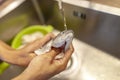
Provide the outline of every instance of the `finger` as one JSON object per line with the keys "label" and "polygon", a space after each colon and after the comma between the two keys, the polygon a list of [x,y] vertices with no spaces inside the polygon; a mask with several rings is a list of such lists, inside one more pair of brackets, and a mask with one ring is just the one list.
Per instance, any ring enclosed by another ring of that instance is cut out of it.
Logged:
{"label": "finger", "polygon": [[29,44],[23,48],[21,49],[25,49],[28,53],[37,49],[38,49],[44,45],[51,40],[54,36],[54,34],[50,33],[48,34],[44,37],[42,39],[38,39]]}
{"label": "finger", "polygon": [[[33,44],[35,44],[34,48],[35,47],[37,47],[41,46],[42,47],[44,45],[54,37],[54,34],[50,33],[48,34],[42,38],[37,40],[32,43]],[[32,46],[33,46],[34,45],[32,45]]]}
{"label": "finger", "polygon": [[63,59],[63,63],[64,62],[67,64],[70,59],[72,54],[74,51],[73,45],[71,45],[69,49],[67,51],[62,59]]}
{"label": "finger", "polygon": [[46,43],[55,37],[56,36],[52,33],[47,34],[45,37],[42,38],[40,44],[41,42],[41,46],[45,45]]}
{"label": "finger", "polygon": [[63,58],[59,59],[56,60],[56,59],[53,61],[53,65],[51,66],[53,69],[57,69],[57,71],[58,73],[66,69],[67,64],[70,59],[72,54],[74,50],[73,46],[71,45],[70,47],[65,54],[65,56]]}
{"label": "finger", "polygon": [[53,48],[46,54],[46,55],[50,56],[52,60],[54,60],[57,54],[58,55],[60,52],[61,54],[61,49]]}

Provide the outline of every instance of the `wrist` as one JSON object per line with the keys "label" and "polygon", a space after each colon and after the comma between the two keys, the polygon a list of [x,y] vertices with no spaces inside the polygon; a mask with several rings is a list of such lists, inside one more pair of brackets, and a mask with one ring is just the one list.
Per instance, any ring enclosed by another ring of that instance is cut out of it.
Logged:
{"label": "wrist", "polygon": [[14,50],[10,50],[0,46],[0,59],[8,63],[15,63],[13,62],[17,60],[13,58],[16,56],[13,54]]}
{"label": "wrist", "polygon": [[4,61],[6,60],[7,55],[9,51],[3,47],[0,46],[0,59]]}
{"label": "wrist", "polygon": [[21,73],[21,74],[11,80],[24,80],[22,79],[27,80],[39,80],[35,78],[34,74],[30,73],[32,72],[27,72],[26,70]]}
{"label": "wrist", "polygon": [[22,79],[27,80],[47,80],[49,79],[44,79],[42,75],[41,76],[39,75],[38,77],[37,73],[27,71],[26,69],[25,71],[16,77],[11,80],[24,80]]}
{"label": "wrist", "polygon": [[21,73],[21,74],[11,80],[24,80],[22,79],[27,80],[37,80],[35,79],[31,76],[28,74]]}

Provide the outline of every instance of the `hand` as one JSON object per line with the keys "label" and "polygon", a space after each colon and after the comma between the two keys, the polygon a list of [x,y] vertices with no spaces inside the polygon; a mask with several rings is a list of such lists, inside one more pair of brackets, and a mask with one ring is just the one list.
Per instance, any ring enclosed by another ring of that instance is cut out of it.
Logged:
{"label": "hand", "polygon": [[56,55],[60,53],[60,51],[55,49],[53,49],[49,52],[48,53],[37,56],[31,61],[29,65],[24,72],[17,77],[12,80],[23,80],[21,79],[28,80],[47,80],[53,76],[59,73],[64,70],[65,70],[65,69],[70,58],[73,52],[74,51],[73,46],[70,46],[69,50],[65,53],[65,56],[61,59],[56,60],[55,57]]}
{"label": "hand", "polygon": [[41,47],[54,37],[55,36],[51,33],[47,34],[44,38],[40,39],[39,39],[25,46],[24,48],[16,50],[12,48],[6,44],[4,42],[0,41],[0,59],[2,59],[2,60],[11,64],[13,64],[23,66],[27,66],[32,59],[36,56],[34,53],[35,50]]}

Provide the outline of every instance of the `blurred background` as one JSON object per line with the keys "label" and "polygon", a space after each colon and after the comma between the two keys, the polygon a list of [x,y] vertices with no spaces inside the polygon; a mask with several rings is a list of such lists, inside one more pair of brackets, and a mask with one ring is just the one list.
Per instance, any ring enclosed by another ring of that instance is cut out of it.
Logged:
{"label": "blurred background", "polygon": [[[63,6],[67,23],[68,29],[72,29],[73,30],[75,34],[75,39],[76,37],[79,41],[83,42],[88,45],[94,47],[94,48],[104,52],[108,55],[112,56],[113,57],[119,61],[120,57],[120,10],[120,1],[118,0],[63,0]],[[11,44],[11,42],[14,37],[18,32],[27,27],[31,25],[52,25],[55,29],[60,31],[64,30],[63,20],[63,16],[62,16],[58,7],[58,3],[57,0],[0,0],[0,39],[4,41],[9,44]],[[114,65],[107,64],[114,67],[111,68],[116,68],[115,65],[117,65],[117,69],[116,71],[115,72],[117,76],[120,76],[120,73],[118,75],[117,71],[120,72],[118,68],[120,68],[120,64],[114,62],[112,62],[116,64]],[[105,79],[105,80],[118,80],[120,79],[120,77],[117,77],[112,74],[112,77],[115,77],[110,79],[106,78]],[[108,57],[102,59],[106,60],[110,57],[107,56]],[[100,54],[99,52],[97,55]],[[100,80],[98,79],[96,79],[95,80]],[[93,54],[91,53],[90,53],[88,54]],[[94,79],[92,79],[90,80],[94,80]],[[102,80],[104,80],[104,79],[100,79]]]}

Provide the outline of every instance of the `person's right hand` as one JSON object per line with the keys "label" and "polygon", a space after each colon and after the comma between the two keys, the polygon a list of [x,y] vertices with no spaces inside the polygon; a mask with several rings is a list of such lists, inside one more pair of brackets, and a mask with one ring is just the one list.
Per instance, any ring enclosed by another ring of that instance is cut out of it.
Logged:
{"label": "person's right hand", "polygon": [[53,49],[50,51],[48,53],[37,56],[31,61],[29,65],[24,72],[17,77],[12,80],[24,80],[22,79],[27,80],[47,80],[57,74],[66,69],[67,64],[69,60],[70,59],[72,54],[74,50],[72,44],[70,47],[66,52],[64,57],[60,59],[55,60],[57,59],[55,59],[56,55],[60,53],[60,51],[55,49]]}

